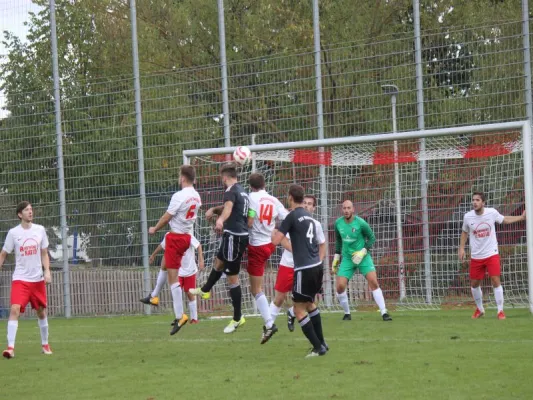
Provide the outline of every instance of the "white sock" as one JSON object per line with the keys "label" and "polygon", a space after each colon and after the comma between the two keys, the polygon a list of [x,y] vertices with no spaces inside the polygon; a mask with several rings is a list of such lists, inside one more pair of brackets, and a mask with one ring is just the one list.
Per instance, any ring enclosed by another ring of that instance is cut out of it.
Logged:
{"label": "white sock", "polygon": [[44,319],[38,319],[38,323],[40,330],[42,345],[47,345],[48,343],[48,321],[46,316]]}
{"label": "white sock", "polygon": [[151,297],[157,297],[161,291],[163,286],[167,281],[168,272],[165,270],[160,269],[158,275],[156,285],[152,293],[151,292]]}
{"label": "white sock", "polygon": [[483,314],[484,312],[483,301],[483,297],[481,287],[479,286],[476,288],[471,287],[471,291],[477,307]]}
{"label": "white sock", "polygon": [[291,306],[288,311],[291,316],[294,317],[295,317],[294,308],[295,307]]}
{"label": "white sock", "polygon": [[198,320],[197,303],[197,301],[195,300],[193,301],[189,301],[188,306],[189,304],[189,310],[191,315],[191,319],[194,320]]}
{"label": "white sock", "polygon": [[350,309],[349,302],[346,290],[342,293],[337,293],[337,297],[340,304],[343,309],[345,314],[350,314]]}
{"label": "white sock", "polygon": [[173,303],[173,306],[176,319],[180,320],[182,318],[183,314],[183,306],[182,289],[179,283],[174,283],[171,287],[171,291]]}
{"label": "white sock", "polygon": [[381,314],[382,315],[386,313],[387,313],[387,308],[386,310],[385,302],[381,288],[379,288],[371,292],[373,296],[373,297],[380,310]]}
{"label": "white sock", "polygon": [[273,323],[270,312],[269,304],[267,299],[263,292],[259,292],[255,297],[256,303],[258,308],[265,323],[265,325],[267,329],[272,327]]}
{"label": "white sock", "polygon": [[503,311],[504,300],[503,291],[503,287],[500,285],[499,287],[493,288],[495,299],[497,305],[498,311],[498,313],[502,311]]}
{"label": "white sock", "polygon": [[15,342],[18,326],[18,321],[9,320],[7,326],[7,335],[8,347],[10,347],[14,348],[15,346]]}
{"label": "white sock", "polygon": [[270,304],[270,314],[272,319],[272,323],[274,323],[280,311],[280,307],[277,307],[272,301]]}

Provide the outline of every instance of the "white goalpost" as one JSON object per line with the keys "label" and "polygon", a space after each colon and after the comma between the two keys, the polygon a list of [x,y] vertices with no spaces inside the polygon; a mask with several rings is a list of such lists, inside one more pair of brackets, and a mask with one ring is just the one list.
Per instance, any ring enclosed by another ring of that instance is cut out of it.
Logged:
{"label": "white goalpost", "polygon": [[[239,180],[247,188],[247,180],[252,168],[265,176],[268,191],[285,203],[289,186],[293,183],[301,184],[309,194],[324,198],[322,177],[325,171],[327,194],[327,207],[316,206],[316,218],[327,223],[324,227],[329,244],[329,259],[333,257],[334,242],[333,225],[336,218],[342,216],[340,204],[346,199],[353,200],[357,214],[366,219],[376,234],[376,243],[371,251],[388,307],[395,309],[438,309],[447,305],[472,304],[467,264],[460,263],[457,256],[463,215],[471,209],[470,203],[473,190],[487,193],[487,206],[497,208],[503,215],[518,215],[525,209],[528,216],[533,216],[533,185],[531,127],[527,121],[503,123],[308,141],[248,145],[253,153],[253,162],[241,168]],[[497,226],[502,264],[502,279],[506,304],[533,309],[533,223],[529,220],[525,223]],[[183,152],[184,163],[194,165],[197,170],[197,187],[206,208],[221,204],[223,191],[218,174],[219,166],[236,147],[187,150]],[[201,213],[195,229],[206,254],[206,271],[199,275],[199,283],[205,282],[218,246],[218,237]],[[350,283],[348,291],[352,308],[375,307],[364,278],[357,273]],[[201,312],[226,313],[231,307],[224,279],[214,287],[212,299],[202,303]],[[333,310],[340,309],[335,296],[334,276],[325,270],[321,307]],[[271,299],[281,251],[277,251],[270,261],[265,273],[265,294]],[[254,311],[253,295],[249,294],[245,258],[241,274],[243,293],[243,311],[250,314]],[[427,164],[428,210],[422,210],[419,164],[423,159]],[[429,213],[430,266],[424,260],[422,211]],[[485,290],[485,301],[494,305],[490,290]],[[425,150],[418,148],[421,137],[425,139]]]}

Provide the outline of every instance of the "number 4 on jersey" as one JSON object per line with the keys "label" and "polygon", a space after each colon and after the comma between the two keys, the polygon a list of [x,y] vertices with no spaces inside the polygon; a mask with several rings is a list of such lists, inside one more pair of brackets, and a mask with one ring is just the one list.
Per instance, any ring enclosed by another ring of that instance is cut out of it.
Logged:
{"label": "number 4 on jersey", "polygon": [[261,204],[260,207],[259,220],[261,223],[265,222],[269,225],[271,224],[273,216],[273,205],[271,204]]}
{"label": "number 4 on jersey", "polygon": [[310,223],[306,236],[308,239],[309,237],[309,241],[311,244],[314,237],[314,224],[312,223]]}

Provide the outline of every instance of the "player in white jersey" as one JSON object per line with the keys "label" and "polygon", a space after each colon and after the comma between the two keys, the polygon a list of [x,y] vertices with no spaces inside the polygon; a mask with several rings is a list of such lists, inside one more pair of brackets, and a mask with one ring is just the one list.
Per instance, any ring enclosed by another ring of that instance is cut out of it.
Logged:
{"label": "player in white jersey", "polygon": [[276,249],[272,242],[272,233],[275,227],[276,220],[282,220],[287,216],[288,212],[279,200],[265,191],[265,180],[263,175],[259,173],[252,173],[249,178],[249,183],[251,191],[249,195],[250,203],[248,224],[250,228],[249,235],[249,243],[247,248],[248,254],[248,265],[247,269],[249,276],[252,295],[255,297],[256,303],[265,324],[263,328],[263,333],[261,344],[266,343],[277,330],[270,313],[269,304],[262,287],[265,268],[266,263]]}
{"label": "player in white jersey", "polygon": [[188,322],[188,316],[183,311],[182,289],[179,283],[178,274],[182,259],[185,253],[189,248],[191,244],[191,235],[198,212],[202,204],[198,192],[194,189],[193,185],[195,181],[196,173],[194,167],[187,165],[183,165],[180,170],[180,179],[181,190],[177,192],[172,196],[168,209],[160,219],[155,227],[149,227],[149,234],[153,235],[167,224],[170,226],[170,231],[166,237],[165,264],[168,271],[168,281],[170,286],[177,321],[170,335],[177,333],[182,326]]}
{"label": "player in white jersey", "polygon": [[48,323],[46,310],[47,302],[46,289],[45,285],[51,282],[50,266],[48,252],[48,238],[44,227],[33,223],[33,210],[30,202],[24,201],[17,206],[16,213],[21,222],[19,225],[9,230],[2,250],[0,254],[0,270],[8,254],[15,252],[16,263],[11,285],[11,306],[7,329],[8,348],[2,354],[7,359],[14,357],[14,351],[19,315],[24,312],[28,302],[37,313],[42,345],[42,353],[49,355],[53,354],[48,343]]}
{"label": "player in white jersey", "polygon": [[[189,309],[191,316],[191,324],[198,324],[198,314],[197,309],[196,296],[190,293],[190,289],[196,288],[196,276],[198,269],[203,270],[205,266],[204,258],[201,243],[192,235],[190,248],[186,251],[182,259],[181,266],[178,272],[178,278],[180,285],[187,295],[189,302]],[[168,272],[165,265],[165,261],[163,256],[155,287],[150,295],[139,300],[145,304],[159,306],[159,295],[163,286],[167,281]],[[159,244],[150,257],[150,264],[153,264],[156,256],[160,251],[165,250],[167,233],[160,244]],[[198,266],[195,257],[195,249],[198,253]],[[173,327],[175,322],[171,323]]]}
{"label": "player in white jersey", "polygon": [[[270,311],[274,322],[286,297],[287,293],[292,291],[293,285],[294,267],[294,263],[291,244],[289,239],[284,239],[280,244],[285,248],[281,259],[275,286],[276,295],[274,300],[270,306]],[[313,215],[316,209],[317,201],[315,195],[304,195],[303,206],[306,211]],[[327,241],[320,221],[315,221],[318,242],[321,246]],[[294,323],[295,319],[294,308],[291,306],[287,312],[287,325],[290,332],[294,332]]]}
{"label": "player in white jersey", "polygon": [[485,312],[483,305],[483,297],[480,285],[487,272],[491,280],[498,311],[497,317],[501,320],[506,319],[503,311],[504,299],[500,278],[501,270],[498,243],[495,230],[495,223],[510,224],[526,220],[525,210],[520,216],[503,216],[495,208],[485,208],[486,196],[483,192],[474,192],[472,198],[473,210],[465,214],[463,223],[459,249],[459,258],[461,262],[465,260],[465,244],[469,238],[471,256],[470,267],[471,291],[477,307],[472,317],[474,319],[482,317]]}

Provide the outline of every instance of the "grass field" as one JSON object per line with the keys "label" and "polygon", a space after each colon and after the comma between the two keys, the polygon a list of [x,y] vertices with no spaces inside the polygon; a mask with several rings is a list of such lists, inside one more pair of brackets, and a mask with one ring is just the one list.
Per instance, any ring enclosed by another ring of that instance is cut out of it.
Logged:
{"label": "grass field", "polygon": [[298,326],[293,334],[287,331],[285,317],[278,319],[279,333],[266,345],[259,345],[262,322],[257,318],[249,318],[244,326],[231,336],[221,333],[228,320],[204,320],[198,325],[187,325],[174,337],[168,336],[171,318],[159,316],[74,319],[70,320],[56,319],[50,321],[50,343],[55,353],[51,356],[41,355],[38,329],[36,321],[21,321],[17,337],[16,356],[13,360],[0,360],[2,376],[0,399],[128,399],[157,400],[181,398],[188,399],[500,399],[533,399],[533,319],[526,310],[509,310],[505,321],[498,321],[493,310],[482,320],[470,320],[471,310],[458,311],[400,312],[394,314],[392,323],[381,322],[378,312],[354,313],[352,321],[341,321],[341,314],[323,314],[324,333],[331,350],[325,357],[303,359],[309,347]]}

